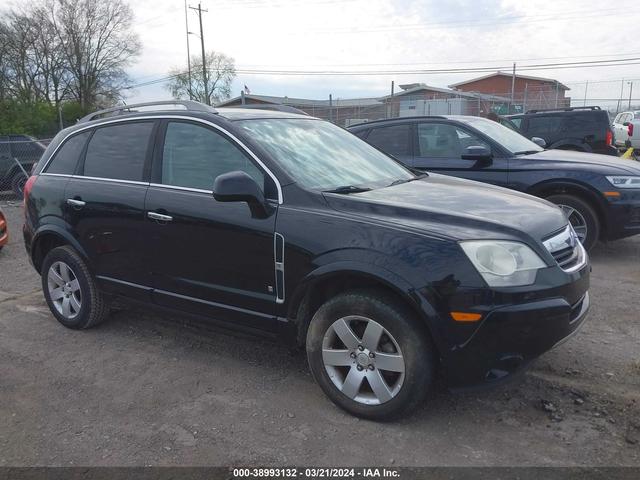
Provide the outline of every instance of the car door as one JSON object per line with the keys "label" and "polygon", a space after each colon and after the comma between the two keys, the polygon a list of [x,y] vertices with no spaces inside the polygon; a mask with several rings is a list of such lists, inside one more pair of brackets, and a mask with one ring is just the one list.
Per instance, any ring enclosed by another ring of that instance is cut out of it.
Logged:
{"label": "car door", "polygon": [[148,245],[143,233],[145,217],[144,201],[148,186],[148,178],[154,134],[157,122],[151,120],[119,122],[97,127],[92,133],[75,175],[68,182],[65,191],[65,219],[88,256],[97,279],[106,290],[121,293],[135,297],[148,298],[150,278],[142,260]]}
{"label": "car door", "polygon": [[[416,154],[412,162],[413,167],[420,170],[430,171],[502,186],[506,186],[508,181],[508,160],[493,149],[491,145],[477,134],[471,130],[452,123],[434,121],[430,122],[421,122],[416,124],[415,149]],[[492,150],[493,155],[491,159],[476,160],[463,158],[465,149],[472,146],[482,146]]]}
{"label": "car door", "polygon": [[254,178],[269,199],[275,188],[273,181],[240,144],[225,133],[212,125],[180,120],[168,120],[163,123],[157,157],[154,162],[153,181],[147,195],[145,208],[147,213],[145,233],[150,250],[148,267],[153,279],[153,300],[158,304],[208,316],[219,320],[241,323],[258,328],[269,328],[273,326],[276,302],[274,244],[277,196],[271,213],[267,215],[255,215],[246,202],[218,202],[211,195],[216,176],[233,171],[242,171]]}

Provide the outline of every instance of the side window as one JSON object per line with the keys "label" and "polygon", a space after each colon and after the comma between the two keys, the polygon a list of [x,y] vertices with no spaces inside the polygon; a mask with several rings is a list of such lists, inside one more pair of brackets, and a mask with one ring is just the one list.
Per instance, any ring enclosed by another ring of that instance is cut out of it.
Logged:
{"label": "side window", "polygon": [[563,120],[561,116],[546,116],[532,115],[529,119],[528,136],[538,136],[544,138],[558,133],[562,130]]}
{"label": "side window", "polygon": [[614,118],[613,123],[621,123],[620,120],[622,116],[622,114],[619,114]]}
{"label": "side window", "polygon": [[14,157],[22,159],[38,160],[44,150],[37,142],[26,136],[20,135],[16,135],[14,136],[9,136],[11,143],[12,152]]}
{"label": "side window", "polygon": [[58,150],[46,168],[45,173],[64,174],[71,175],[75,172],[78,160],[90,133],[87,131],[73,136],[66,141],[64,143]]}
{"label": "side window", "polygon": [[134,181],[143,181],[143,172],[147,150],[153,127],[153,122],[142,122],[128,123],[102,127],[96,129],[88,145],[84,165],[84,176]]}
{"label": "side window", "polygon": [[510,119],[511,121],[517,128],[521,128],[522,118],[520,117],[515,117],[517,118],[512,118]]}
{"label": "side window", "polygon": [[372,129],[367,138],[367,142],[375,146],[384,152],[396,156],[406,156],[411,155],[411,138],[410,134],[411,124],[403,124]]}
{"label": "side window", "polygon": [[433,123],[422,123],[418,125],[418,134],[419,156],[437,158],[460,158],[465,149],[470,146],[483,146],[490,148],[486,143],[473,134],[465,130],[459,128],[453,125]]}
{"label": "side window", "polygon": [[0,136],[0,158],[11,158],[11,154],[10,145],[7,137],[2,136],[1,138]]}
{"label": "side window", "polygon": [[369,132],[369,130],[365,130],[367,129],[356,132],[354,132],[355,135],[362,139],[366,139],[367,135]]}
{"label": "side window", "polygon": [[206,190],[211,190],[215,179],[219,175],[233,171],[243,171],[253,177],[260,186],[264,189],[264,174],[239,148],[224,136],[209,128],[203,126],[182,122],[168,122],[163,151],[161,184]]}

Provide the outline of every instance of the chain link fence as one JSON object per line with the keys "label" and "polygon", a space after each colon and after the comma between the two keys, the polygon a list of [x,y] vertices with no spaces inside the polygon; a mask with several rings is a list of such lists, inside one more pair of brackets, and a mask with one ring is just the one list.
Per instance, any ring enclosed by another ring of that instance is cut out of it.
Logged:
{"label": "chain link fence", "polygon": [[39,160],[51,139],[36,139],[23,135],[0,136],[0,202],[5,203],[12,203],[21,202],[23,197],[23,188],[34,164]]}

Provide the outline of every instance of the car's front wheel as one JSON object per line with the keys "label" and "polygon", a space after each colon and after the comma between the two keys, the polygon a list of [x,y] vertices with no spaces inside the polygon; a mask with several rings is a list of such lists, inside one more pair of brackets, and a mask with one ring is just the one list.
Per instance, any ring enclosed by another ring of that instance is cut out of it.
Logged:
{"label": "car's front wheel", "polygon": [[397,416],[413,409],[423,402],[429,390],[434,373],[434,348],[424,327],[407,307],[393,297],[374,290],[346,292],[331,299],[321,306],[313,317],[307,333],[306,346],[309,365],[315,379],[330,399],[340,407],[359,417],[381,420]]}
{"label": "car's front wheel", "polygon": [[600,231],[600,223],[597,215],[593,208],[585,201],[573,195],[558,194],[549,196],[546,199],[560,207],[564,212],[575,231],[579,239],[587,251],[591,249],[599,239]]}
{"label": "car's front wheel", "polygon": [[86,264],[71,246],[62,246],[53,249],[46,255],[41,270],[42,285],[46,301],[52,313],[60,323],[69,328],[76,329],[85,329],[96,325],[106,318],[108,311],[108,307],[103,295],[98,289],[92,276]]}

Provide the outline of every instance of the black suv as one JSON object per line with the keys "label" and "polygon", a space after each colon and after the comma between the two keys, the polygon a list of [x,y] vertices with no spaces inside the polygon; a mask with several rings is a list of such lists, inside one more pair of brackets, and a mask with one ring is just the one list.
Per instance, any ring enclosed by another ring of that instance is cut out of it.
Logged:
{"label": "black suv", "polygon": [[0,191],[11,188],[16,195],[22,197],[24,184],[33,165],[39,160],[46,148],[44,145],[31,137],[24,135],[0,135],[0,187]]}
{"label": "black suv", "polygon": [[589,308],[589,267],[587,255],[561,210],[544,200],[508,190],[436,174],[417,175],[348,132],[325,121],[293,113],[230,108],[217,110],[192,102],[180,102],[187,109],[130,113],[82,122],[57,134],[25,186],[25,245],[34,267],[41,275],[44,294],[53,315],[67,328],[82,329],[96,325],[107,316],[109,299],[123,297],[220,322],[233,327],[282,338],[305,347],[313,376],[332,401],[355,415],[376,419],[398,414],[422,402],[438,370],[453,388],[502,380],[577,330]]}
{"label": "black suv", "polygon": [[394,156],[408,166],[421,171],[436,172],[506,187],[547,199],[563,208],[583,244],[589,250],[599,239],[613,240],[640,233],[640,166],[637,162],[601,155],[559,150],[545,150],[512,130],[488,119],[469,116],[435,116],[431,117],[410,117],[376,121],[349,127],[350,131],[385,152]]}
{"label": "black suv", "polygon": [[613,131],[608,113],[595,106],[589,106],[544,110],[530,110],[523,114],[511,115],[504,117],[512,122],[525,137],[530,138],[536,137],[545,140],[546,148],[553,149],[561,149],[618,156],[618,151],[614,144]]}

